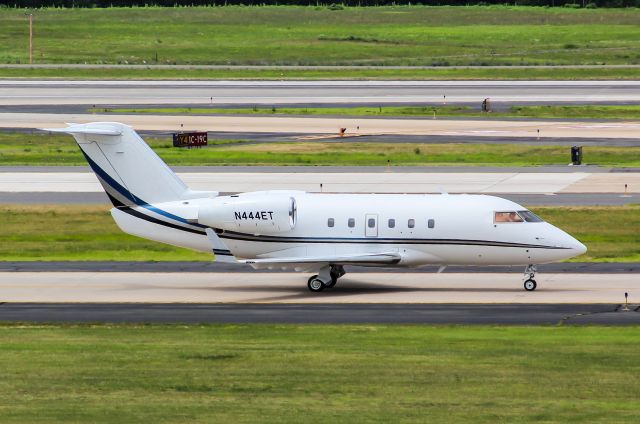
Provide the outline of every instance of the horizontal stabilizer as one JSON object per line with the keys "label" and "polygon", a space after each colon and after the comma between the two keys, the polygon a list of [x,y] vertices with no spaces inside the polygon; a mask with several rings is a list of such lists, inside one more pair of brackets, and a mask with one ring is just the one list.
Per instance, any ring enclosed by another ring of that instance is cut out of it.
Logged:
{"label": "horizontal stabilizer", "polygon": [[52,132],[72,134],[87,134],[107,136],[119,136],[123,134],[121,127],[107,124],[98,124],[95,123],[91,124],[73,124],[63,128],[44,128],[40,130]]}

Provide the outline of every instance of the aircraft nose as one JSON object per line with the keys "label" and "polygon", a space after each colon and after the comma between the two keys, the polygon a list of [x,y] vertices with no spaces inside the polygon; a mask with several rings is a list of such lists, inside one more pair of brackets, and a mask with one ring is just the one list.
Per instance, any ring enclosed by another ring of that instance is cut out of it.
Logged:
{"label": "aircraft nose", "polygon": [[570,249],[571,257],[575,257],[583,254],[587,252],[587,247],[582,243],[573,237],[565,233],[564,234],[565,236],[562,244]]}
{"label": "aircraft nose", "polygon": [[[563,259],[567,259],[575,257],[583,254],[587,252],[587,247],[582,243],[570,235],[563,231],[555,227],[555,234],[554,241],[556,246],[561,247],[564,252],[562,255]],[[560,250],[558,253],[560,254]]]}
{"label": "aircraft nose", "polygon": [[583,254],[587,252],[587,248],[585,245],[574,238],[573,241],[574,242],[572,248],[575,254],[575,256],[578,256]]}

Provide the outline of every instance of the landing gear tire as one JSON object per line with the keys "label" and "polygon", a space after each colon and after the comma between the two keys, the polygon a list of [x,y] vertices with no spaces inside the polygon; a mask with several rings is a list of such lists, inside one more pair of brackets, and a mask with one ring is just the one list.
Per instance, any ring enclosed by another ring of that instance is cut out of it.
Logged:
{"label": "landing gear tire", "polygon": [[318,292],[322,291],[325,287],[325,285],[322,280],[319,279],[317,275],[313,275],[315,276],[310,277],[308,281],[308,289],[312,292]]}
{"label": "landing gear tire", "polygon": [[527,279],[524,283],[524,289],[527,291],[533,291],[536,289],[537,285],[536,281],[532,279]]}

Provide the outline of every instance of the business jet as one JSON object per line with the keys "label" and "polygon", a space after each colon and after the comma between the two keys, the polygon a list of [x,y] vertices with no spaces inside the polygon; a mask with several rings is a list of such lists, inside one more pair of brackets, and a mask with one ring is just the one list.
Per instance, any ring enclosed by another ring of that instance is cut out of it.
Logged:
{"label": "business jet", "polygon": [[215,254],[216,261],[249,265],[256,269],[264,268],[302,271],[314,274],[307,281],[308,289],[315,293],[333,287],[345,273],[344,265],[372,267],[415,267],[438,264],[440,272],[448,265],[525,265],[524,290],[536,290],[536,265],[567,259],[585,253],[586,247],[568,234],[548,223],[527,209],[511,201],[487,195],[411,194],[337,194],[279,190],[251,192],[231,195],[191,190],[180,179],[153,151],[131,127],[119,123],[97,122],[45,130],[73,135],[86,159],[113,204],[111,215],[122,231],[146,239]]}

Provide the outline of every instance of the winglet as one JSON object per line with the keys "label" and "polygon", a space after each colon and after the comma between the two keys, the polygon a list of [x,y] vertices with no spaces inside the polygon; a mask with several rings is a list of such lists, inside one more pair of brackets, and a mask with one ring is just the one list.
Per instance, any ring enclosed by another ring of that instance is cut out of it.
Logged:
{"label": "winglet", "polygon": [[238,263],[235,257],[227,247],[218,236],[212,228],[206,228],[205,231],[210,242],[212,246],[212,251],[216,257],[216,262],[229,263]]}

